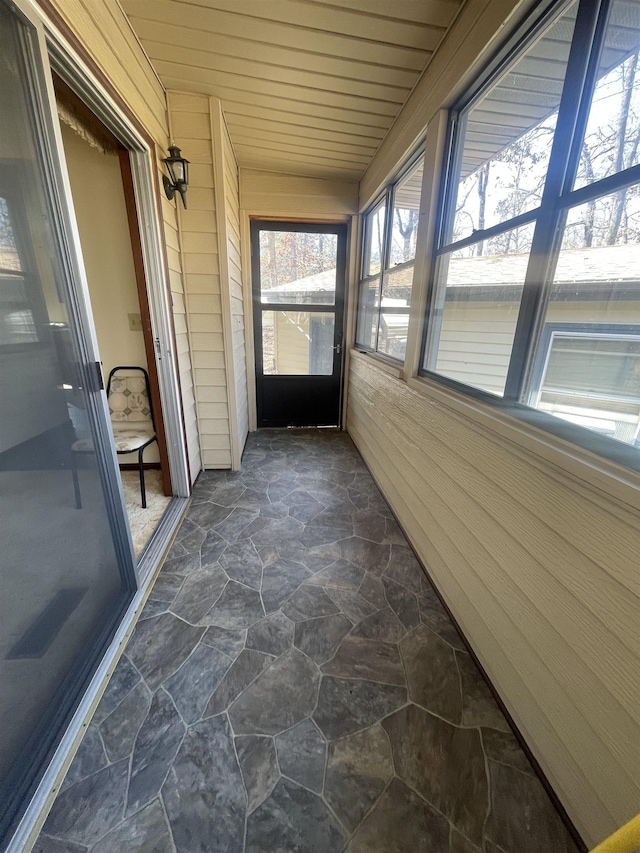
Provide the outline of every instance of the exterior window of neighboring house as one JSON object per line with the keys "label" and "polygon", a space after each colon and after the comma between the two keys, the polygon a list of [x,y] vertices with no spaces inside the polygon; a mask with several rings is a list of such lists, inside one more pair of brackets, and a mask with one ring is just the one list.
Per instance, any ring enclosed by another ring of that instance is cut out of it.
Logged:
{"label": "exterior window of neighboring house", "polygon": [[633,467],[640,467],[638,440],[640,429],[640,3],[589,1],[539,4],[533,22],[529,19],[452,112],[442,200],[436,239],[421,374],[496,406]]}
{"label": "exterior window of neighboring house", "polygon": [[565,323],[547,323],[544,328],[535,366],[532,387],[532,403],[537,408],[576,424],[636,446],[640,445],[640,326],[635,326]]}
{"label": "exterior window of neighboring house", "polygon": [[400,176],[386,191],[383,199],[378,202],[365,217],[361,280],[360,284],[356,341],[357,346],[366,350],[379,352],[400,362],[404,361],[408,330],[424,161],[423,154],[413,159]]}

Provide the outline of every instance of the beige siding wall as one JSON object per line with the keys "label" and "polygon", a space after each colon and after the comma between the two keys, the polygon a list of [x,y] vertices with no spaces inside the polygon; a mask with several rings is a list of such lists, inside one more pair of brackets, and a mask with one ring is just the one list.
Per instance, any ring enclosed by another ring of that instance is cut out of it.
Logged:
{"label": "beige siding wall", "polygon": [[458,303],[446,306],[443,318],[437,360],[437,369],[453,379],[478,386],[488,391],[499,394],[503,393],[517,318],[517,303],[475,303],[468,304]]}
{"label": "beige siding wall", "polygon": [[208,468],[238,468],[248,431],[244,314],[239,207],[238,169],[219,100],[205,95],[168,92],[171,131],[176,142],[191,162],[187,210],[179,208],[180,243],[185,266],[186,310],[195,378],[195,391],[203,467]]}
{"label": "beige siding wall", "polygon": [[[352,356],[348,391],[347,426],[416,549],[575,824],[590,847],[637,813],[640,794],[640,580],[638,572],[640,478],[469,399],[412,375],[419,349],[430,264],[429,236],[433,231],[442,139],[439,117],[532,3],[505,0],[466,3],[439,52],[411,94],[360,183],[360,206],[368,204],[424,133],[430,119],[420,242],[408,351],[412,352],[406,369],[395,376],[378,366],[375,357]],[[470,329],[471,316],[455,308],[442,338],[449,367],[465,373],[468,351],[489,382],[505,361],[510,323],[486,312],[481,319],[482,337]],[[577,319],[576,305],[554,306],[553,320]]]}
{"label": "beige siding wall", "polygon": [[231,326],[231,342],[233,365],[233,380],[235,384],[235,403],[237,415],[235,428],[237,433],[237,454],[241,454],[245,444],[249,428],[245,334],[243,278],[241,251],[241,236],[239,194],[239,170],[226,123],[222,116],[222,129],[226,239],[228,262],[228,283],[230,300]]}
{"label": "beige siding wall", "polygon": [[309,329],[310,323],[308,314],[289,312],[274,312],[274,352],[277,374],[305,375],[309,373]]}
{"label": "beige siding wall", "polygon": [[416,390],[357,355],[351,361],[348,430],[508,708],[579,830],[590,845],[633,816],[640,800],[640,673],[638,543],[639,521],[637,510],[571,475],[445,402],[446,394]]}
{"label": "beige siding wall", "polygon": [[224,352],[220,266],[218,247],[218,227],[214,178],[212,131],[209,96],[168,92],[168,100],[171,132],[174,140],[190,162],[188,209],[178,208],[180,239],[185,270],[186,321],[189,331],[203,468],[230,468],[231,462],[225,356]]}
{"label": "beige siding wall", "polygon": [[[165,92],[135,36],[117,0],[107,0],[97,3],[92,0],[50,0],[51,4],[66,23],[155,142],[157,148],[154,153],[158,175],[164,170],[160,159],[166,155],[168,132]],[[184,289],[177,234],[176,206],[162,198],[162,223],[166,241],[171,293],[173,299],[177,354],[191,478],[196,478],[201,466],[195,411],[191,363],[184,314]]]}
{"label": "beige siding wall", "polygon": [[249,216],[271,216],[275,218],[295,218],[302,219],[327,218],[340,219],[356,213],[358,208],[358,184],[340,181],[244,169],[240,169],[240,206]]}

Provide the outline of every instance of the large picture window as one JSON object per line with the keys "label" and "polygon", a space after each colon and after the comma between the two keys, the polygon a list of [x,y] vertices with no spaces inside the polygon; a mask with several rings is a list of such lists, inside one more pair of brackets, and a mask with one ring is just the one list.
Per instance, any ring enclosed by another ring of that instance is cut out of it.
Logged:
{"label": "large picture window", "polygon": [[529,21],[452,113],[443,198],[436,238],[421,373],[633,466],[639,468],[640,380],[640,3],[618,0],[539,4],[534,22]]}
{"label": "large picture window", "polygon": [[384,196],[365,217],[364,237],[362,259],[362,277],[360,282],[356,344],[369,351],[376,351],[400,362],[404,362],[408,331],[422,182],[424,158],[421,154],[417,159],[413,159],[395,183],[390,186]]}

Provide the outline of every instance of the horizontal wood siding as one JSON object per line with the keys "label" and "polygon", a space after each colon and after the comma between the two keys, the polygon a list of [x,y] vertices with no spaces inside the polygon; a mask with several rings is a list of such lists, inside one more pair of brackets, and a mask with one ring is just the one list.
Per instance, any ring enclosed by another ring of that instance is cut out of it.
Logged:
{"label": "horizontal wood siding", "polygon": [[514,303],[500,304],[496,303],[474,304],[459,303],[445,306],[443,317],[437,361],[437,370],[447,376],[497,394],[503,394],[517,318],[517,308]]}
{"label": "horizontal wood siding", "polygon": [[228,254],[228,281],[230,300],[231,322],[231,345],[233,357],[233,380],[235,384],[236,427],[237,432],[238,451],[241,455],[249,430],[245,336],[244,299],[241,253],[239,190],[239,171],[233,147],[226,124],[223,120],[222,127],[223,137],[224,189],[226,232],[226,246]]}
{"label": "horizontal wood siding", "polygon": [[[155,160],[161,187],[163,166],[161,159],[165,156],[169,133],[165,90],[140,45],[119,3],[114,0],[49,0],[51,4],[85,48],[100,69],[156,143]],[[183,272],[180,257],[175,203],[170,203],[162,196],[162,223],[165,237],[176,334],[177,368],[180,378],[189,465],[192,479],[196,477],[201,467],[195,411],[192,371],[185,319]]]}
{"label": "horizontal wood siding", "polygon": [[274,312],[274,351],[277,374],[305,375],[309,373],[309,352],[310,348],[309,335],[309,315],[295,312]]}
{"label": "horizontal wood siding", "polygon": [[635,509],[466,416],[426,390],[416,390],[356,354],[351,360],[348,414],[348,429],[410,539],[574,822],[590,846],[636,814],[640,795],[640,577],[638,570],[639,516]]}
{"label": "horizontal wood siding", "polygon": [[208,97],[169,91],[168,100],[172,137],[191,163],[187,210],[178,202],[180,238],[185,271],[185,324],[188,330],[194,373],[194,388],[203,468],[230,468],[231,460],[226,385],[226,373],[222,321],[220,269],[217,233],[218,229],[214,187],[213,152]]}
{"label": "horizontal wood siding", "polygon": [[302,177],[296,175],[257,171],[240,168],[240,208],[246,211],[252,216],[270,216],[286,218],[310,219],[319,218],[345,218],[358,211],[358,184],[351,182]]}
{"label": "horizontal wood siding", "polygon": [[[472,303],[447,303],[443,315],[440,342],[438,350],[437,371],[460,382],[472,385],[497,394],[502,394],[510,360],[517,316],[518,303]],[[614,302],[550,302],[545,322],[580,323],[593,323],[596,316],[601,323],[627,324],[636,309],[634,303]]]}

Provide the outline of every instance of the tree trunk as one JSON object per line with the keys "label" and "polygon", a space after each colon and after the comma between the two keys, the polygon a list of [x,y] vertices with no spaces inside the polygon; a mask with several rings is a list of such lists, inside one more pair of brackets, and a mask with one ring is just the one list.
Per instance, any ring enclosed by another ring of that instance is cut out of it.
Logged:
{"label": "tree trunk", "polygon": [[[478,196],[479,200],[478,231],[484,230],[485,226],[486,204],[486,200],[488,181],[489,176],[490,162],[488,162],[478,171]],[[478,245],[477,252],[477,256],[482,256],[484,251],[484,243],[482,240]]]}
{"label": "tree trunk", "polygon": [[[625,147],[631,99],[633,92],[639,54],[637,51],[628,59],[629,65],[623,72],[623,96],[616,129],[616,153],[614,163],[614,173],[618,173],[627,167],[625,155]],[[619,192],[614,199],[610,223],[606,239],[606,245],[612,245],[616,243],[626,201],[627,193],[626,189]],[[636,136],[635,147],[637,149],[638,140]]]}

